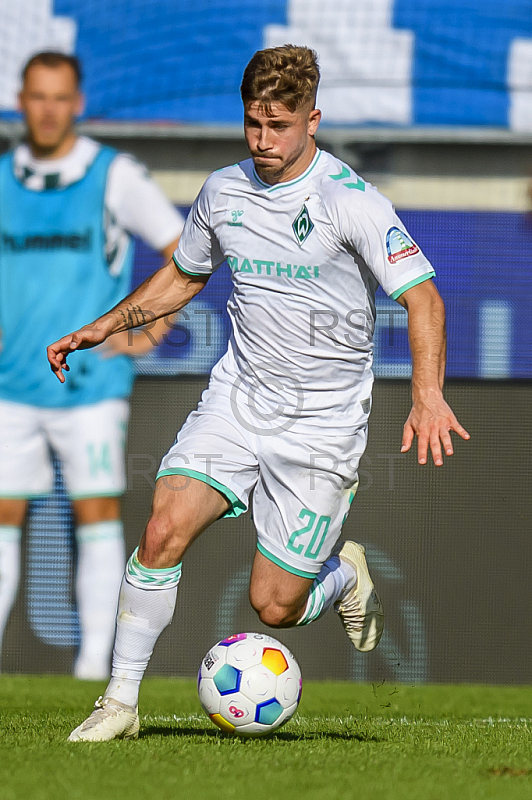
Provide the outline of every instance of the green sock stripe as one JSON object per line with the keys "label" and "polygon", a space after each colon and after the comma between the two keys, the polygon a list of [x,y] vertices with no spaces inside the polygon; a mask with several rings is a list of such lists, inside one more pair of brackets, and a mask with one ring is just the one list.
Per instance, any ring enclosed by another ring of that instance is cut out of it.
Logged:
{"label": "green sock stripe", "polygon": [[181,575],[182,563],[179,564],[174,567],[159,569],[153,569],[143,566],[139,561],[137,556],[138,547],[133,553],[128,562],[126,568],[126,576],[133,584],[138,583],[147,586],[169,588],[178,585]]}
{"label": "green sock stripe", "polygon": [[325,597],[323,588],[321,583],[315,586],[310,596],[312,604],[307,611],[305,624],[308,624],[316,619],[323,607]]}
{"label": "green sock stripe", "polygon": [[308,599],[306,608],[302,618],[298,621],[297,625],[307,625],[318,618],[325,604],[325,591],[322,584],[316,580],[315,580],[311,588]]}
{"label": "green sock stripe", "polygon": [[119,520],[111,520],[95,523],[78,525],[75,530],[76,541],[81,544],[98,541],[107,541],[121,539],[123,535],[123,523]]}
{"label": "green sock stripe", "polygon": [[0,542],[17,542],[21,539],[22,529],[21,527],[10,525],[0,525]]}

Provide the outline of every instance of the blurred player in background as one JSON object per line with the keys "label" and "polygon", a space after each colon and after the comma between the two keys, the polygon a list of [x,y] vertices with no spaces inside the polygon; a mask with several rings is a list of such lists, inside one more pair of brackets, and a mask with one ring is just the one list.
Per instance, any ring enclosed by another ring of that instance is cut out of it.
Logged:
{"label": "blurred player in background", "polygon": [[216,172],[207,180],[190,214],[173,260],[106,315],[49,347],[49,359],[60,380],[68,353],[100,344],[109,336],[130,326],[134,314],[162,317],[183,307],[227,258],[233,274],[234,291],[227,306],[234,326],[228,350],[212,371],[210,385],[160,465],[151,518],[137,551],[131,556],[121,588],[111,682],[93,712],[70,736],[70,741],[97,741],[138,736],[138,688],[159,634],[172,619],[183,556],[195,538],[220,516],[236,516],[246,510],[253,490],[253,515],[258,537],[250,584],[250,601],[264,624],[279,628],[310,624],[334,606],[354,647],[365,652],[377,646],[383,630],[383,610],[369,574],[363,547],[354,542],[336,544],[357,486],[357,469],[366,444],[372,382],[372,337],[375,320],[375,293],[378,285],[407,309],[413,365],[413,406],[403,430],[403,453],[418,436],[418,463],[427,463],[429,448],[436,466],[453,453],[450,430],[469,438],[442,395],[445,365],[445,314],[442,300],[433,282],[434,269],[405,230],[390,202],[335,157],[316,148],[314,137],[322,114],[315,106],[319,74],[316,56],[309,48],[288,46],[257,52],[245,70],[241,89],[244,106],[244,129],[251,159]]}
{"label": "blurred player in background", "polygon": [[29,498],[51,491],[53,474],[49,448],[57,454],[74,512],[77,549],[76,595],[81,631],[81,647],[74,666],[74,675],[88,680],[108,677],[119,583],[125,560],[119,498],[125,490],[124,450],[133,375],[131,357],[148,351],[162,334],[164,319],[132,338],[123,333],[109,339],[104,348],[81,354],[72,364],[72,378],[65,392],[50,371],[44,350],[50,340],[100,314],[129,291],[132,262],[132,235],[138,235],[169,260],[182,230],[183,219],[150,178],[144,166],[130,157],[75,133],[74,122],[83,109],[79,60],[60,53],[44,52],[33,56],[23,69],[23,85],[18,99],[27,126],[27,142],[0,158],[0,643],[19,583],[21,533]]}

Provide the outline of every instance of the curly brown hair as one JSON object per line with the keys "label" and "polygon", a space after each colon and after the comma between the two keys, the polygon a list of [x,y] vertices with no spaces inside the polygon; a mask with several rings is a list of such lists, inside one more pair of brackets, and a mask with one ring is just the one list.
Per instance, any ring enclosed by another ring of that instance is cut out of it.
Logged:
{"label": "curly brown hair", "polygon": [[320,74],[317,53],[308,47],[286,44],[278,47],[264,49],[256,52],[247,65],[244,72],[240,90],[244,107],[249,103],[258,101],[267,115],[271,114],[271,104],[281,102],[291,113],[303,106],[315,107],[316,97]]}

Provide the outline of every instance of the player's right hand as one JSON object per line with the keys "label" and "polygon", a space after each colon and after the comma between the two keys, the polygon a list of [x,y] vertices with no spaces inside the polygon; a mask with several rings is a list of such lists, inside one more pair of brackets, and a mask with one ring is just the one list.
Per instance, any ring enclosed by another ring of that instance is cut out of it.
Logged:
{"label": "player's right hand", "polygon": [[77,331],[67,335],[47,347],[47,356],[52,371],[56,375],[60,382],[65,383],[65,377],[63,371],[69,371],[70,367],[67,363],[67,356],[72,352],[79,349],[86,349],[94,347],[102,343],[106,338],[106,334],[99,328],[93,325],[87,325]]}

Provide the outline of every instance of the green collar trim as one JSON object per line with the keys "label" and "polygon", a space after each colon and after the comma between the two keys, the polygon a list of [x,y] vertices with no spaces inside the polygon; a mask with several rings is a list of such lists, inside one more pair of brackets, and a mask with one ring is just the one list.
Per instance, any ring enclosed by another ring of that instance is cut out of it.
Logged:
{"label": "green collar trim", "polygon": [[322,151],[318,149],[317,150],[315,157],[305,172],[297,178],[288,182],[283,182],[273,185],[266,184],[258,175],[254,166],[253,169],[253,175],[255,179],[261,187],[266,189],[270,192],[283,188],[289,187],[302,181],[312,172],[318,161],[321,155]]}

